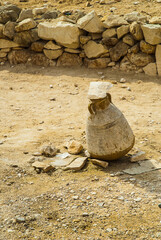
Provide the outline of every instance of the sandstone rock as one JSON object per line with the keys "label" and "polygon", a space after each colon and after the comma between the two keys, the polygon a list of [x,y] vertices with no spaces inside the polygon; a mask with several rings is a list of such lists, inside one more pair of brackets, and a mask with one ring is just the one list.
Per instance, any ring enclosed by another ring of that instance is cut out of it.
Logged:
{"label": "sandstone rock", "polygon": [[140,50],[145,53],[150,54],[154,54],[155,52],[156,46],[150,44],[145,42],[143,39],[141,42],[140,40]]}
{"label": "sandstone rock", "polygon": [[37,161],[32,164],[32,165],[35,169],[39,169],[43,171],[44,172],[48,172],[54,169],[54,167],[47,163]]}
{"label": "sandstone rock", "polygon": [[103,54],[108,52],[108,51],[102,44],[98,44],[95,42],[91,40],[86,44],[84,45],[84,49],[85,53],[88,58],[97,58],[99,57]]}
{"label": "sandstone rock", "polygon": [[155,17],[152,17],[149,21],[150,24],[161,24],[161,17],[153,16]]}
{"label": "sandstone rock", "polygon": [[75,49],[65,48],[64,51],[70,53],[74,53],[78,54],[82,52],[78,49]]}
{"label": "sandstone rock", "polygon": [[45,12],[42,16],[42,19],[56,19],[60,13],[59,11],[55,10],[51,11],[49,11]]}
{"label": "sandstone rock", "polygon": [[112,38],[106,37],[102,39],[102,42],[105,46],[110,47],[114,46],[118,43],[118,39],[116,38]]}
{"label": "sandstone rock", "polygon": [[102,33],[102,37],[104,38],[108,37],[109,38],[115,37],[117,34],[117,29],[115,28],[111,28],[109,29],[108,29]]}
{"label": "sandstone rock", "polygon": [[50,41],[46,43],[44,47],[45,49],[56,50],[61,49],[61,46],[57,45],[54,43],[52,42],[54,41]]}
{"label": "sandstone rock", "polygon": [[83,148],[82,144],[74,140],[70,142],[68,146],[68,153],[72,154],[76,155],[74,154],[79,154],[83,149]]}
{"label": "sandstone rock", "polygon": [[107,168],[109,164],[108,162],[99,160],[97,159],[91,159],[90,161],[95,165],[99,166],[103,168]]}
{"label": "sandstone rock", "polygon": [[123,36],[129,32],[129,25],[123,25],[117,28],[117,35],[118,39],[122,38]]}
{"label": "sandstone rock", "polygon": [[137,22],[146,22],[147,20],[147,16],[141,15],[139,15],[141,14],[135,11],[124,15],[125,20],[131,23],[136,21]]}
{"label": "sandstone rock", "polygon": [[24,9],[20,12],[19,19],[18,17],[17,22],[20,22],[24,20],[25,19],[29,18],[33,18],[33,16],[32,9]]}
{"label": "sandstone rock", "polygon": [[96,11],[93,11],[89,13],[83,17],[78,20],[77,23],[79,27],[80,28],[88,32],[95,33],[100,33],[104,31],[104,28],[102,23],[99,18],[95,12]]}
{"label": "sandstone rock", "polygon": [[153,24],[144,24],[146,25],[142,25],[142,27],[141,27],[143,31],[144,37],[146,42],[153,45],[157,45],[157,44],[161,43],[161,25]]}
{"label": "sandstone rock", "polygon": [[143,70],[145,73],[146,74],[150,76],[156,76],[157,74],[157,70],[156,63],[149,63],[148,65],[143,68]]}
{"label": "sandstone rock", "polygon": [[37,42],[33,42],[31,45],[31,50],[35,52],[43,52],[43,47],[44,49],[45,43],[42,41],[35,41]]}
{"label": "sandstone rock", "polygon": [[124,18],[124,17],[117,15],[111,15],[107,17],[107,18],[103,23],[103,24],[105,28],[109,28],[118,27],[124,25],[128,25],[128,23]]}
{"label": "sandstone rock", "polygon": [[111,61],[110,58],[99,58],[90,60],[90,59],[85,58],[84,63],[86,67],[93,69],[102,68],[106,68],[110,62]]}
{"label": "sandstone rock", "polygon": [[84,63],[82,63],[82,59],[76,54],[65,53],[65,51],[59,58],[57,62],[57,66],[71,67],[72,66],[80,66]]}
{"label": "sandstone rock", "polygon": [[150,63],[155,61],[154,57],[145,53],[140,53],[142,52],[135,54],[132,53],[127,55],[129,60],[131,60],[129,61],[137,66],[142,67],[143,67]]}
{"label": "sandstone rock", "polygon": [[32,18],[28,18],[26,19],[22,20],[24,21],[19,22],[15,28],[16,32],[19,32],[29,30],[36,27],[36,23]]}
{"label": "sandstone rock", "polygon": [[79,157],[81,158],[77,158],[64,169],[65,170],[73,170],[78,171],[82,169],[85,165],[87,160],[87,157]]}
{"label": "sandstone rock", "polygon": [[133,22],[130,26],[130,32],[134,38],[135,40],[139,41],[143,39],[143,34],[140,24],[136,23],[138,22]]}
{"label": "sandstone rock", "polygon": [[156,53],[155,54],[157,67],[158,75],[161,76],[161,45],[157,45],[156,49]]}
{"label": "sandstone rock", "polygon": [[40,152],[41,152],[41,154],[47,157],[51,157],[55,156],[58,150],[58,149],[53,146],[52,146],[48,145],[50,146],[43,146]]}
{"label": "sandstone rock", "polygon": [[62,55],[63,51],[62,49],[55,50],[45,49],[43,51],[46,57],[50,59],[56,59]]}
{"label": "sandstone rock", "polygon": [[13,22],[8,21],[5,25],[3,29],[3,35],[11,39],[13,39],[15,32],[15,28],[16,24],[17,23]]}
{"label": "sandstone rock", "polygon": [[130,34],[128,34],[123,37],[123,42],[129,45],[129,46],[133,46],[135,43],[135,41],[132,35]]}
{"label": "sandstone rock", "polygon": [[112,61],[118,61],[119,59],[127,54],[129,47],[129,46],[121,41],[117,43],[114,47],[109,50],[110,54],[110,57]]}
{"label": "sandstone rock", "polygon": [[139,151],[141,152],[137,152],[137,153],[132,155],[130,159],[131,162],[137,162],[143,160],[147,159],[146,158],[146,153],[143,151]]}
{"label": "sandstone rock", "polygon": [[0,39],[0,48],[10,48],[17,47],[20,45],[12,41],[4,39]]}
{"label": "sandstone rock", "polygon": [[33,10],[33,14],[36,15],[40,15],[44,14],[47,10],[47,7],[42,7],[40,8],[34,8]]}
{"label": "sandstone rock", "polygon": [[30,58],[30,54],[29,51],[25,50],[15,50],[11,51],[8,55],[8,59],[10,64],[13,65],[14,63],[14,65],[16,64],[27,63],[28,59]]}
{"label": "sandstone rock", "polygon": [[63,22],[43,22],[45,23],[40,23],[38,26],[38,34],[40,38],[47,40],[55,40],[57,43],[66,47],[73,48],[78,48],[79,46],[79,38],[81,34],[80,30],[78,29],[77,25],[71,23]]}
{"label": "sandstone rock", "polygon": [[84,45],[85,44],[90,40],[91,40],[91,36],[80,36],[80,43]]}
{"label": "sandstone rock", "polygon": [[15,34],[14,39],[13,39],[15,43],[19,44],[21,46],[25,47],[29,47],[31,43],[35,42],[35,41],[39,40],[38,33],[37,34],[37,29],[30,29],[32,30],[20,32]]}

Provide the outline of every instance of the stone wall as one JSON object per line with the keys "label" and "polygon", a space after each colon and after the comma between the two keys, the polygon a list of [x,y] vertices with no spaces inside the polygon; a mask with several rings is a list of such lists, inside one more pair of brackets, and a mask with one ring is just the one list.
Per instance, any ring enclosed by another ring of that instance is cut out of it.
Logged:
{"label": "stone wall", "polygon": [[124,71],[128,71],[133,70],[137,72],[144,72],[149,75],[153,76],[157,75],[161,76],[161,17],[154,17],[150,18],[135,12],[130,13],[123,16],[119,15],[112,15],[104,17],[99,16],[93,11],[87,14],[81,11],[67,11],[62,13],[56,10],[49,10],[45,7],[32,9],[21,9],[14,5],[6,5],[0,7],[0,61],[1,65],[8,60],[11,65],[20,63],[35,64],[41,66],[67,66],[67,67],[84,65],[89,68],[108,68],[120,69]]}

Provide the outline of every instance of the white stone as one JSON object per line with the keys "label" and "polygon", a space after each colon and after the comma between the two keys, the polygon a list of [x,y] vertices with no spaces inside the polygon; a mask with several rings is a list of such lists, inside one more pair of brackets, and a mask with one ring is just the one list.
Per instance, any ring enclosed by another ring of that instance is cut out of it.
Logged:
{"label": "white stone", "polygon": [[99,99],[104,98],[106,97],[106,93],[114,86],[109,82],[90,82],[90,85],[88,93],[88,98],[91,99]]}
{"label": "white stone", "polygon": [[102,54],[107,53],[108,53],[108,51],[102,44],[98,44],[94,41],[90,40],[87,44],[84,45],[84,49],[85,53],[88,58],[96,58],[101,56]]}
{"label": "white stone", "polygon": [[142,25],[141,27],[143,31],[144,37],[146,42],[152,44],[152,45],[156,45],[160,43],[161,43],[161,25],[157,24],[144,24],[146,25]]}
{"label": "white stone", "polygon": [[156,76],[157,74],[157,70],[156,63],[149,63],[148,65],[143,68],[143,70],[145,73],[146,74],[150,76]]}
{"label": "white stone", "polygon": [[156,59],[157,71],[159,76],[161,76],[161,45],[157,45],[156,50],[156,54],[155,55]]}
{"label": "white stone", "polygon": [[104,28],[102,23],[97,15],[94,10],[93,11],[89,13],[83,17],[79,19],[77,23],[79,27],[80,28],[86,31],[93,33],[100,33],[104,31]]}
{"label": "white stone", "polygon": [[43,39],[48,40],[55,40],[57,43],[66,47],[73,48],[78,48],[79,46],[79,38],[81,34],[81,32],[77,26],[77,25],[71,23],[65,22],[60,22],[54,21],[52,22],[44,22],[39,24],[38,27],[38,36]]}
{"label": "white stone", "polygon": [[86,157],[78,157],[80,158],[76,158],[72,163],[67,166],[64,170],[72,170],[79,171],[80,170],[85,166],[87,159]]}

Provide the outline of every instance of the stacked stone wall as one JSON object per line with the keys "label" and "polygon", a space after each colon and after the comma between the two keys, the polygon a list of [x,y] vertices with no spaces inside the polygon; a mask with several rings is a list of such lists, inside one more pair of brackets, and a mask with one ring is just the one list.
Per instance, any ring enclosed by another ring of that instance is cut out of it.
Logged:
{"label": "stacked stone wall", "polygon": [[49,10],[45,7],[33,9],[21,9],[14,5],[6,5],[0,7],[0,61],[1,65],[8,61],[11,65],[16,64],[25,63],[33,65],[46,66],[64,66],[71,67],[84,65],[89,68],[108,68],[119,69],[126,71],[144,72],[149,75],[153,76],[157,75],[161,76],[161,17],[154,17],[150,18],[135,12],[129,13],[123,16],[119,15],[99,16],[93,11],[87,14],[81,11],[67,11],[62,13],[56,10]]}

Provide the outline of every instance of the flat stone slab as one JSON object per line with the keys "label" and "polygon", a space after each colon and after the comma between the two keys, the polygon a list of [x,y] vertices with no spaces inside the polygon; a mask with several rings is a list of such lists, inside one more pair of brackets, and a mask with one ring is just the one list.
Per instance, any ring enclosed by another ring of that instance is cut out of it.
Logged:
{"label": "flat stone slab", "polygon": [[85,165],[87,160],[87,157],[81,157],[77,158],[69,165],[65,168],[63,169],[66,170],[73,170],[78,171],[82,169]]}
{"label": "flat stone slab", "polygon": [[73,162],[76,157],[77,156],[73,156],[69,154],[68,156],[64,154],[60,154],[58,155],[57,155],[53,158],[51,163],[50,164],[51,166],[56,167],[65,167],[69,165],[69,164]]}
{"label": "flat stone slab", "polygon": [[91,99],[98,99],[105,98],[106,96],[106,94],[113,85],[109,82],[91,82],[90,85],[88,93],[88,98]]}
{"label": "flat stone slab", "polygon": [[152,159],[153,160],[149,160],[138,162],[139,164],[139,166],[134,167],[123,170],[123,172],[128,174],[135,175],[136,175],[152,171],[161,169],[161,163],[157,161]]}

